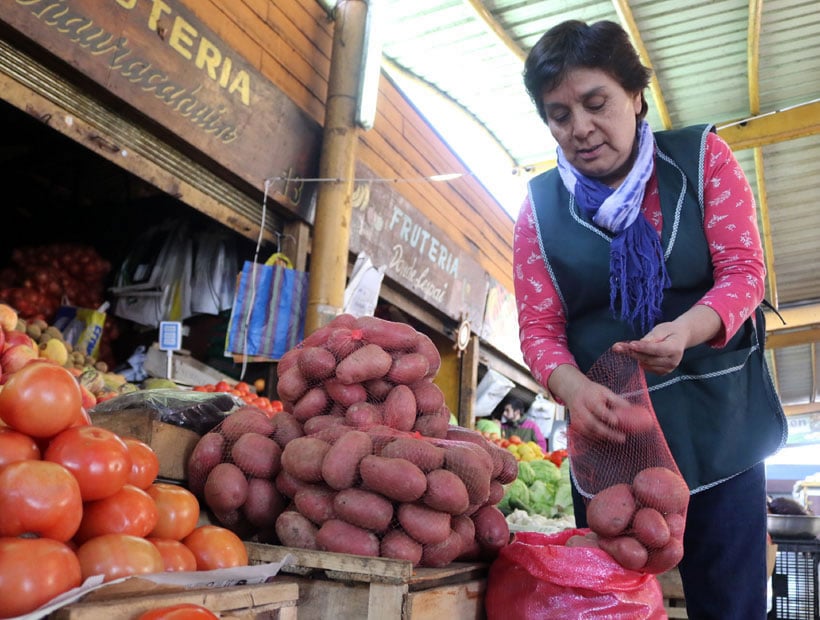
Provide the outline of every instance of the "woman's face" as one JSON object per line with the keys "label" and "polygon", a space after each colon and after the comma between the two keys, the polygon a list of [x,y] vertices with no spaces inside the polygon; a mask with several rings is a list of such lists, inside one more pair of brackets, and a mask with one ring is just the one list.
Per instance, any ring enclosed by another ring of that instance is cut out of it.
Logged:
{"label": "woman's face", "polygon": [[578,68],[569,72],[563,81],[552,91],[544,93],[543,100],[549,128],[568,161],[579,171],[612,187],[617,187],[627,175],[633,160],[633,148],[636,134],[637,116],[641,110],[642,102],[641,93],[628,93],[609,74],[597,69]]}

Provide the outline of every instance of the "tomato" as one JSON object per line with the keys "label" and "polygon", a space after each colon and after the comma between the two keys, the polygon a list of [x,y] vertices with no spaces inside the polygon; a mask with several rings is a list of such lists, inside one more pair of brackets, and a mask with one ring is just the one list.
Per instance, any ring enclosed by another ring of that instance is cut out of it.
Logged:
{"label": "tomato", "polygon": [[7,427],[0,426],[0,467],[11,462],[23,460],[39,460],[41,457],[41,452],[36,442],[29,436]]}
{"label": "tomato", "polygon": [[71,424],[70,427],[86,426],[90,426],[92,423],[89,414],[84,406],[80,408],[78,414]]}
{"label": "tomato", "polygon": [[167,539],[152,537],[146,538],[156,546],[162,557],[165,572],[186,571],[197,571],[196,559],[191,550],[178,540]]}
{"label": "tomato", "polygon": [[119,491],[127,481],[131,471],[131,460],[128,447],[117,434],[109,430],[94,426],[76,426],[64,430],[52,438],[43,456],[44,460],[56,462],[67,468],[78,480],[83,501],[90,501],[105,498]]}
{"label": "tomato", "polygon": [[11,374],[0,392],[0,416],[10,427],[34,437],[50,437],[69,427],[81,415],[82,397],[78,383],[67,369],[53,364],[30,364]]}
{"label": "tomato", "polygon": [[131,460],[131,469],[127,483],[142,489],[147,489],[155,480],[159,471],[159,460],[157,455],[149,445],[135,438],[125,437],[124,441],[127,446]]}
{"label": "tomato", "polygon": [[162,483],[154,483],[145,490],[152,497],[157,507],[158,515],[158,520],[150,535],[154,537],[181,540],[193,531],[197,524],[200,514],[200,507],[199,502],[195,495],[186,488],[172,484]]}
{"label": "tomato", "polygon": [[137,617],[137,620],[215,620],[219,617],[205,607],[191,603],[181,603],[147,611]]}
{"label": "tomato", "polygon": [[219,392],[228,392],[233,388],[230,384],[223,380],[218,382],[214,386],[214,391]]}
{"label": "tomato", "polygon": [[241,381],[239,381],[233,388],[240,392],[246,394],[250,393],[250,386],[247,382]]}
{"label": "tomato", "polygon": [[244,544],[237,534],[223,527],[211,525],[204,525],[198,527],[181,542],[193,552],[196,559],[197,570],[210,570],[220,568],[227,568],[248,565],[247,551]]}
{"label": "tomato", "polygon": [[563,449],[559,449],[552,452],[548,454],[547,458],[557,466],[560,467],[564,459],[567,458],[568,454],[567,450]]}
{"label": "tomato", "polygon": [[74,539],[81,544],[92,538],[107,534],[126,534],[142,537],[147,536],[156,525],[158,518],[158,511],[153,499],[144,491],[132,485],[125,484],[119,491],[108,497],[98,500],[85,503],[80,525]]}
{"label": "tomato", "polygon": [[53,598],[81,584],[81,571],[79,561],[75,553],[64,543],[49,538],[0,538],[0,618],[12,617],[29,613],[46,603]]}
{"label": "tomato", "polygon": [[8,464],[0,468],[0,536],[17,536],[30,533],[64,542],[69,540],[76,533],[82,517],[83,506],[78,482],[66,468],[56,463],[39,460],[25,460]]}
{"label": "tomato", "polygon": [[76,554],[79,561],[83,580],[94,575],[103,575],[106,582],[123,577],[139,574],[164,572],[164,566],[162,557],[156,546],[146,539],[138,536],[117,533],[98,536],[86,541],[77,549]]}

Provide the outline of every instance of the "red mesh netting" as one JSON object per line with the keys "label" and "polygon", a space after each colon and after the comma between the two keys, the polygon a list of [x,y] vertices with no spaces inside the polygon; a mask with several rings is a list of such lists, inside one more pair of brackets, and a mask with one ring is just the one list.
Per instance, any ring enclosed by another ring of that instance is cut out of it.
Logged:
{"label": "red mesh netting", "polygon": [[342,315],[315,332],[280,359],[278,389],[285,410],[269,419],[256,408],[245,407],[230,414],[219,426],[200,440],[189,462],[189,484],[220,522],[246,537],[296,547],[404,559],[423,566],[443,566],[457,559],[492,558],[509,540],[509,527],[498,507],[506,485],[518,475],[514,456],[474,431],[449,425],[450,413],[441,390],[433,381],[441,362],[435,343],[409,325],[375,318]]}
{"label": "red mesh netting", "polygon": [[683,533],[690,492],[681,475],[662,433],[650,400],[643,371],[634,359],[610,350],[600,357],[587,374],[590,379],[609,388],[628,402],[628,406],[619,407],[613,412],[617,419],[616,429],[622,432],[623,440],[617,441],[588,438],[575,431],[570,423],[568,435],[572,473],[577,486],[586,500],[587,518],[592,533],[591,542],[608,552],[624,567],[645,572],[660,573],[677,565],[683,554]]}

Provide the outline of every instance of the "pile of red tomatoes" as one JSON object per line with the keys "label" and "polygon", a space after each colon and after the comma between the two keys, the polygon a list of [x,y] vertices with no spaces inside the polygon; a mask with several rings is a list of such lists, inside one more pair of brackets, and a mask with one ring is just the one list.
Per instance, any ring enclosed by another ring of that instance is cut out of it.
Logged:
{"label": "pile of red tomatoes", "polygon": [[262,410],[269,418],[283,410],[283,405],[281,401],[277,400],[272,400],[264,396],[260,395],[255,391],[251,387],[247,382],[240,381],[233,385],[225,381],[220,381],[216,383],[200,385],[193,388],[194,391],[205,392],[222,392],[231,394],[243,400],[246,404],[254,406]]}
{"label": "pile of red tomatoes", "polygon": [[185,487],[156,481],[159,459],[149,446],[135,439],[123,438],[106,429],[90,425],[76,380],[66,368],[48,362],[33,362],[10,374],[0,392],[0,593],[0,619],[26,614],[94,575],[103,575],[105,581],[137,574],[182,570],[206,570],[247,564],[247,553],[241,539],[229,530],[211,525],[199,525],[200,507],[197,498]]}

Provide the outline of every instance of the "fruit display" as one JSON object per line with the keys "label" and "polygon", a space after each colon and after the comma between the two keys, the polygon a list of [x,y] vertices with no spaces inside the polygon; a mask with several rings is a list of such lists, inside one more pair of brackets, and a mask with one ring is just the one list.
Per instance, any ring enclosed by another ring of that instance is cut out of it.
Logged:
{"label": "fruit display", "polygon": [[[254,406],[263,411],[270,417],[279,412],[283,411],[283,403],[278,400],[272,400],[259,394],[260,390],[256,386],[252,387],[247,382],[239,381],[232,385],[224,380],[216,383],[199,385],[193,387],[193,391],[206,392],[214,392],[231,394],[241,399],[245,404]],[[264,380],[260,385],[264,389]]]}
{"label": "fruit display", "polygon": [[514,435],[507,438],[502,437],[498,432],[482,431],[481,435],[497,445],[510,451],[518,461],[531,461],[545,459],[552,461],[556,466],[560,466],[562,462],[567,456],[567,451],[564,449],[559,449],[552,451],[544,452],[536,441],[524,441],[519,437]]}
{"label": "fruit display", "polygon": [[11,257],[12,264],[0,271],[0,300],[16,308],[24,319],[36,318],[51,320],[64,299],[79,307],[98,308],[104,301],[105,280],[111,269],[110,263],[101,257],[93,247],[67,243],[57,243],[48,245],[13,249]]}
{"label": "fruit display", "polygon": [[186,488],[157,481],[158,457],[148,445],[131,438],[123,438],[109,430],[89,424],[79,383],[68,369],[51,361],[39,360],[3,375],[4,382],[0,394],[0,522],[0,619],[29,613],[58,595],[80,585],[87,577],[101,574],[106,582],[124,576],[178,570],[207,570],[248,564],[245,545],[233,531],[215,525],[199,525],[200,506],[196,497]]}
{"label": "fruit display", "polygon": [[[55,243],[47,245],[18,248],[12,251],[10,265],[0,270],[0,301],[16,309],[22,320],[35,326],[29,327],[33,339],[39,344],[40,332],[45,330],[47,325],[54,323],[59,307],[66,305],[78,308],[96,309],[101,307],[105,300],[106,279],[112,267],[92,246],[68,243]],[[113,363],[111,343],[119,337],[119,328],[115,319],[106,315],[94,354],[97,359]]]}
{"label": "fruit display", "polygon": [[137,386],[126,381],[125,376],[109,371],[107,364],[72,348],[71,344],[66,342],[61,331],[39,318],[26,320],[20,317],[16,309],[4,303],[0,303],[0,372],[0,386],[4,383],[6,376],[21,369],[33,360],[46,362],[68,369],[79,383],[85,409],[91,409],[98,403],[122,394],[138,390]]}
{"label": "fruit display", "polygon": [[309,336],[280,360],[278,390],[284,410],[270,418],[252,405],[233,412],[215,429],[201,438],[189,460],[189,485],[222,524],[259,539],[294,547],[407,560],[418,566],[441,567],[457,559],[493,558],[509,541],[509,527],[496,505],[518,472],[515,457],[472,430],[450,425],[443,394],[433,381],[441,361],[433,342],[409,325],[375,318],[341,315]]}

